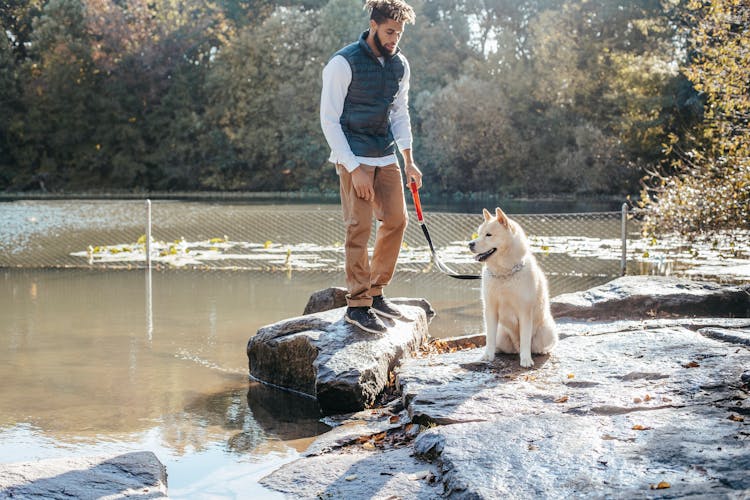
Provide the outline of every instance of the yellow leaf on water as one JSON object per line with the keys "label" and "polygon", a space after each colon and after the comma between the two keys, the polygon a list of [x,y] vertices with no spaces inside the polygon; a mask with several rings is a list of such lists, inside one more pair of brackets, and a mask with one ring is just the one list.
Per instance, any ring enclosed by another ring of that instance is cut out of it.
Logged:
{"label": "yellow leaf on water", "polygon": [[572,379],[576,376],[572,373],[569,373],[567,376],[568,379]]}

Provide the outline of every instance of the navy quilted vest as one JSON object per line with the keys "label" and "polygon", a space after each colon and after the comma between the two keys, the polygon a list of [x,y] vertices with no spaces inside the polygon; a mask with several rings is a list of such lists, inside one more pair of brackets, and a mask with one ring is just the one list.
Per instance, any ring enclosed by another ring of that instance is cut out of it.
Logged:
{"label": "navy quilted vest", "polygon": [[393,154],[396,150],[389,118],[389,112],[399,88],[399,84],[404,75],[404,61],[398,52],[391,57],[387,57],[382,65],[365,41],[369,32],[365,31],[358,41],[343,48],[335,54],[343,56],[351,66],[352,80],[348,88],[340,121],[343,131],[354,154],[363,157],[381,157]]}

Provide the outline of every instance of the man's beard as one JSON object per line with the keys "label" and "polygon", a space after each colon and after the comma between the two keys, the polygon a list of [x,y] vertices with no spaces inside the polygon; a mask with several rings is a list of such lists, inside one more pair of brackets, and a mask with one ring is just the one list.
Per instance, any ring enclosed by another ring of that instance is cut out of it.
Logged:
{"label": "man's beard", "polygon": [[374,32],[374,42],[376,47],[381,55],[381,56],[386,57],[393,55],[393,52],[391,52],[383,46],[377,32],[378,31]]}

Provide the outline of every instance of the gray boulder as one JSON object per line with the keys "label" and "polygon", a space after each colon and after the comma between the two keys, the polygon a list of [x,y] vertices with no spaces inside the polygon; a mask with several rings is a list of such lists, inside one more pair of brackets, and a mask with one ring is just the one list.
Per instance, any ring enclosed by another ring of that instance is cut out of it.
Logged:
{"label": "gray boulder", "polygon": [[389,330],[383,335],[369,334],[343,321],[344,308],[334,309],[286,320],[261,328],[249,341],[247,346],[250,374],[256,380],[317,398],[324,413],[342,413],[360,410],[371,405],[388,384],[390,373],[401,358],[416,351],[428,336],[428,323],[434,314],[429,303],[424,300],[391,298],[404,313],[405,317],[399,320],[385,320]]}
{"label": "gray boulder", "polygon": [[626,276],[586,291],[560,295],[551,299],[551,308],[554,318],[566,318],[629,319],[662,316],[750,317],[750,285],[740,286],[728,286],[713,282],[688,280],[679,278],[646,276]]}
{"label": "gray boulder", "polygon": [[0,464],[0,498],[86,499],[98,499],[103,498],[115,500],[129,498],[154,499],[167,498],[167,475],[165,467],[152,452],[134,452],[112,457],[76,457],[42,460],[34,462]]}
{"label": "gray boulder", "polygon": [[314,292],[310,297],[303,313],[305,315],[331,310],[346,306],[346,299],[347,289],[340,287],[331,287]]}

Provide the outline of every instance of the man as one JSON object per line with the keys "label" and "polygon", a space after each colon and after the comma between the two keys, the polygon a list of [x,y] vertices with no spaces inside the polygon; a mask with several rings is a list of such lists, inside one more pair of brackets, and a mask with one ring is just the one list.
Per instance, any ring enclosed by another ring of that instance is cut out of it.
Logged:
{"label": "man", "polygon": [[[403,183],[396,153],[396,146],[402,152],[407,180],[416,182],[420,188],[422,175],[412,158],[412,135],[408,108],[409,64],[397,47],[407,23],[414,23],[414,10],[402,0],[366,0],[365,7],[370,13],[369,29],[355,42],[338,51],[324,68],[320,115],[323,132],[331,149],[330,161],[335,164],[340,181],[341,199],[346,230],[345,249],[345,263],[348,292],[345,320],[370,333],[383,333],[387,329],[380,317],[399,318],[402,313],[383,296],[383,289],[390,281],[393,275],[407,222]],[[370,237],[373,215],[379,220],[372,260],[368,256],[368,241]]]}

